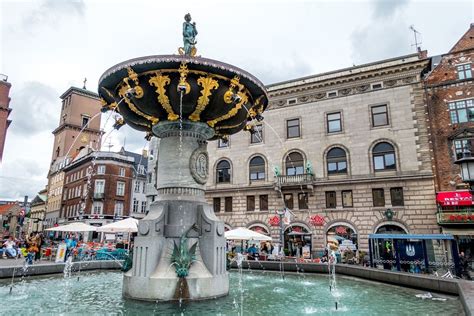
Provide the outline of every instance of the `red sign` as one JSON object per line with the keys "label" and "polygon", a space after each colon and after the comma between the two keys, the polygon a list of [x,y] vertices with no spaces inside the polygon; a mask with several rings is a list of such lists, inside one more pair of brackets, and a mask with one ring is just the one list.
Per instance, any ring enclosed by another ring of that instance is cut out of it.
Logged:
{"label": "red sign", "polygon": [[280,222],[279,216],[276,215],[272,217],[269,220],[269,224],[272,226],[279,226]]}
{"label": "red sign", "polygon": [[323,226],[324,224],[324,217],[319,215],[313,215],[312,217],[311,215],[309,222],[314,226]]}
{"label": "red sign", "polygon": [[467,206],[474,205],[472,198],[472,196],[469,191],[451,191],[447,192],[441,192],[437,193],[437,202],[443,206]]}

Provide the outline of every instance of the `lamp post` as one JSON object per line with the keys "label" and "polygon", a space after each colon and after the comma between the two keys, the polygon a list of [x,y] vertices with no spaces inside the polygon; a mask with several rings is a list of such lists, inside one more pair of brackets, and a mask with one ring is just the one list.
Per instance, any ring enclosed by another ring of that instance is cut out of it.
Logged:
{"label": "lamp post", "polygon": [[279,217],[280,235],[280,254],[282,258],[283,258],[285,254],[284,251],[284,236],[283,232],[284,227],[283,218],[285,213],[285,209],[280,209],[282,210],[277,209],[276,212]]}
{"label": "lamp post", "polygon": [[454,163],[459,165],[461,170],[461,175],[463,182],[468,183],[469,185],[469,190],[472,195],[474,191],[474,157],[472,157],[471,152],[468,148],[465,148],[463,152],[463,156],[462,158],[455,161]]}

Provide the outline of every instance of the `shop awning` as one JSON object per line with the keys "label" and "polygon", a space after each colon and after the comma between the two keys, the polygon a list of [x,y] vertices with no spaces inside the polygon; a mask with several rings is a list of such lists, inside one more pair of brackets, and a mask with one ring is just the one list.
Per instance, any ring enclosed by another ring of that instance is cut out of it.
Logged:
{"label": "shop awning", "polygon": [[439,204],[443,206],[469,206],[474,205],[471,193],[468,191],[447,191],[443,192],[438,192],[437,195],[436,199]]}
{"label": "shop awning", "polygon": [[470,228],[463,229],[461,228],[444,228],[443,226],[443,233],[458,236],[474,236],[474,229]]}

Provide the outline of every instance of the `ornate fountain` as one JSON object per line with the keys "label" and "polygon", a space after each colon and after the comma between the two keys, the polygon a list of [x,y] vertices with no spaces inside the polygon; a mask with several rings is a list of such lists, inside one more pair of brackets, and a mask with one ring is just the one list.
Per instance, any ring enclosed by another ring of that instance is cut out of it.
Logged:
{"label": "ornate fountain", "polygon": [[142,57],[126,61],[112,67],[103,74],[99,82],[99,94],[102,99],[104,111],[113,110],[121,115],[114,125],[118,128],[125,123],[138,130],[146,132],[148,137],[155,136],[161,139],[158,159],[157,178],[158,199],[150,206],[150,211],[144,219],[140,221],[133,249],[133,264],[131,269],[124,274],[123,293],[126,297],[142,300],[176,300],[181,299],[198,300],[218,297],[228,294],[229,284],[226,268],[224,225],[215,215],[212,206],[205,201],[204,191],[209,172],[209,162],[206,141],[223,139],[244,129],[252,130],[250,122],[254,119],[260,120],[268,102],[265,86],[255,77],[241,69],[218,61],[196,56],[195,37],[197,33],[195,23],[191,23],[191,17],[187,15],[183,24],[184,47],[179,49],[180,55],[163,55]]}

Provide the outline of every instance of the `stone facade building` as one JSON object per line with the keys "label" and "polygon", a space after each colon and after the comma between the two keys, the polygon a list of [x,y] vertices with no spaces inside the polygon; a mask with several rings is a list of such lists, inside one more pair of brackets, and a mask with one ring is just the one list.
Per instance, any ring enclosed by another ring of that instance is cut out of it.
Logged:
{"label": "stone facade building", "polygon": [[93,148],[95,150],[100,150],[102,132],[100,128],[101,117],[100,112],[101,105],[100,100],[97,94],[88,90],[75,87],[71,87],[64,93],[60,97],[62,101],[59,126],[53,131],[54,139],[50,169],[48,175],[48,181],[47,204],[45,220],[45,228],[51,227],[58,222],[62,200],[64,180],[64,167],[85,147]]}
{"label": "stone facade building", "polygon": [[293,214],[290,224],[285,226],[285,252],[295,255],[304,246],[310,246],[313,253],[322,250],[330,237],[341,235],[362,250],[368,250],[368,234],[379,232],[437,233],[436,208],[422,79],[430,64],[425,52],[413,54],[275,84],[267,86],[270,102],[262,122],[254,122],[253,134],[242,132],[231,136],[228,143],[221,140],[209,143],[209,178],[206,191],[208,202],[213,204],[216,215],[226,223],[227,228],[246,227],[270,234],[274,240],[278,240],[279,228],[270,224],[275,222],[275,211],[287,207]]}
{"label": "stone facade building", "polygon": [[7,81],[8,77],[4,75],[0,74],[0,162],[1,164],[4,148],[6,138],[7,130],[12,121],[8,119],[11,109],[9,106],[10,101],[9,92],[12,85]]}
{"label": "stone facade building", "polygon": [[32,233],[39,232],[43,231],[44,217],[45,217],[47,201],[47,189],[45,188],[37,194],[31,202],[30,215],[28,221],[27,234]]}
{"label": "stone facade building", "polygon": [[471,24],[469,29],[459,40],[448,53],[436,58],[437,64],[426,78],[426,97],[431,141],[433,153],[433,169],[435,176],[435,187],[438,194],[438,222],[444,233],[451,233],[457,237],[460,249],[464,251],[474,253],[474,218],[472,196],[467,190],[468,186],[462,182],[460,167],[453,162],[464,157],[466,151],[472,152],[474,135],[474,80],[473,76],[474,56],[474,24]]}
{"label": "stone facade building", "polygon": [[75,160],[64,168],[64,186],[63,191],[61,213],[59,222],[64,223],[70,221],[84,220],[86,223],[97,226],[101,226],[115,220],[130,216],[131,196],[132,181],[134,172],[133,168],[134,158],[120,153],[110,152],[99,152],[84,148]]}
{"label": "stone facade building", "polygon": [[146,189],[147,183],[146,181],[148,157],[146,150],[141,154],[139,154],[127,151],[122,148],[119,153],[126,156],[131,157],[134,159],[132,170],[133,170],[133,174],[131,188],[130,192],[131,196],[130,199],[131,203],[130,208],[130,216],[139,219],[145,217],[147,208],[147,204]]}

